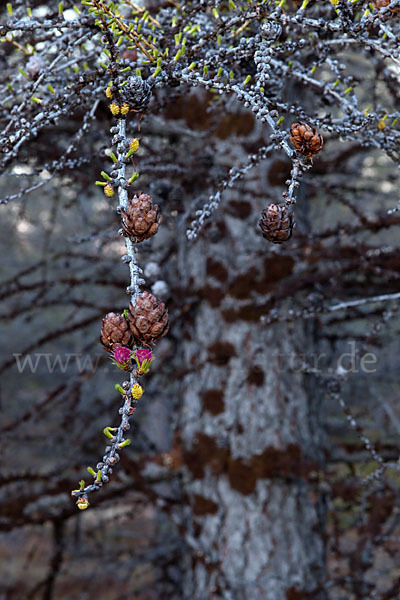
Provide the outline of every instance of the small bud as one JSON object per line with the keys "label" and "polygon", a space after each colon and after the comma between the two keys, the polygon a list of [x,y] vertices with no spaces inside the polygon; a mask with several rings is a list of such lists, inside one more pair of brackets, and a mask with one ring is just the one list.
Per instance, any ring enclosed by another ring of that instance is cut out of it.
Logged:
{"label": "small bud", "polygon": [[105,93],[105,94],[107,98],[111,99],[113,95],[112,90],[112,88],[111,87],[107,87]]}
{"label": "small bud", "polygon": [[129,184],[131,184],[139,178],[139,174],[138,172],[134,172],[132,176],[128,181]]}
{"label": "small bud", "polygon": [[107,181],[111,182],[112,180],[110,176],[104,171],[101,171],[101,174],[103,178]]}
{"label": "small bud", "polygon": [[127,439],[125,440],[118,445],[118,448],[121,449],[121,448],[129,446],[131,444],[131,440],[129,439]]}
{"label": "small bud", "polygon": [[142,397],[143,393],[143,388],[138,384],[134,384],[131,390],[131,393],[132,399],[137,400],[138,400]]}
{"label": "small bud", "polygon": [[104,192],[105,196],[110,198],[111,197],[114,195],[114,191],[111,185],[110,186],[109,184],[104,187]]}
{"label": "small bud", "polygon": [[[110,426],[103,429],[103,432],[106,437],[110,439],[113,439],[114,437],[112,432],[115,432],[116,430],[116,428],[114,427],[110,427]],[[99,468],[98,466],[97,464],[97,468]]]}

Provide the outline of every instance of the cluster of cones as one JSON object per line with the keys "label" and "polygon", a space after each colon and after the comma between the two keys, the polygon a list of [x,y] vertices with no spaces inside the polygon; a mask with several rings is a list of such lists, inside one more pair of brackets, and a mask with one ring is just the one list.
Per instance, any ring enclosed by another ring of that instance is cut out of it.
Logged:
{"label": "cluster of cones", "polygon": [[[142,363],[140,352],[151,352],[147,350],[132,352],[133,346],[144,345],[148,347],[164,336],[168,330],[168,312],[164,303],[148,291],[144,291],[136,297],[135,305],[131,302],[128,309],[121,313],[110,312],[103,319],[100,340],[106,351],[112,353],[115,363],[123,369],[130,370],[130,359],[135,357],[139,370]],[[123,234],[136,242],[141,242],[155,235],[158,231],[161,221],[158,206],[152,202],[152,197],[144,193],[139,193],[128,200],[126,208],[121,211]]]}
{"label": "cluster of cones", "polygon": [[[271,203],[262,211],[259,224],[264,238],[271,242],[280,244],[290,239],[295,225],[293,213],[287,205]],[[317,133],[316,129],[304,123],[299,122],[292,125],[290,131],[290,140],[297,152],[305,156],[311,160],[323,147],[323,137]]]}
{"label": "cluster of cones", "polygon": [[[119,348],[132,349],[134,345],[144,345],[148,347],[166,334],[168,330],[168,312],[164,303],[148,291],[143,291],[136,299],[135,304],[130,303],[129,308],[123,314],[109,313],[103,318],[100,339],[103,346],[108,352],[113,353]],[[152,199],[148,194],[140,193],[129,199],[126,208],[122,210],[122,224],[124,235],[131,237],[135,242],[140,242],[151,237],[157,233],[161,221],[158,206],[153,204]],[[271,203],[263,211],[259,223],[263,236],[269,241],[280,244],[290,239],[292,235],[294,224],[293,212],[284,204],[277,204]],[[290,132],[290,141],[299,153],[311,159],[322,149],[323,143],[322,137],[315,129],[304,123],[293,123]]]}
{"label": "cluster of cones", "polygon": [[113,352],[120,346],[130,348],[135,344],[147,345],[152,344],[165,335],[168,330],[168,312],[164,303],[148,291],[143,291],[137,298],[134,306],[131,302],[128,309],[123,314],[111,312],[106,315],[103,320],[100,338],[104,348],[109,352]]}

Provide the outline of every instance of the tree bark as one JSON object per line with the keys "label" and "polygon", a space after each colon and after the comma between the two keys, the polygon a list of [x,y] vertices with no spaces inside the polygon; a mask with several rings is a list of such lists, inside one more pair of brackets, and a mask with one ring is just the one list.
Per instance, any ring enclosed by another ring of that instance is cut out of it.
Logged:
{"label": "tree bark", "polygon": [[259,323],[262,310],[256,306],[280,278],[290,275],[294,263],[289,255],[269,253],[265,259],[266,243],[255,233],[253,209],[250,228],[247,219],[228,216],[213,223],[206,236],[198,240],[188,249],[184,243],[179,260],[179,269],[188,290],[200,300],[186,309],[191,326],[184,334],[184,362],[189,371],[182,380],[183,411],[180,426],[187,476],[183,484],[189,506],[185,514],[186,538],[193,552],[186,555],[184,598],[199,599],[217,598],[278,600],[309,598],[315,600],[325,598],[322,586],[324,575],[324,545],[322,504],[314,480],[322,462],[316,395],[306,391],[305,375],[298,368],[292,353],[310,353],[308,336],[302,327],[284,324],[268,326]]}

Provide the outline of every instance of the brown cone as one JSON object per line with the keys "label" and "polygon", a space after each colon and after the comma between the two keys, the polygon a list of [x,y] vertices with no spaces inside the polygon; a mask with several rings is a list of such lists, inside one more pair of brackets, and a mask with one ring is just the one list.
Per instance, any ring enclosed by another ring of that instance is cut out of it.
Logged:
{"label": "brown cone", "polygon": [[[390,0],[374,0],[376,1],[372,1],[372,3],[377,10],[379,10],[389,5],[390,4]],[[390,12],[392,15],[400,12],[400,7],[396,7],[392,8],[391,7]]]}
{"label": "brown cone", "polygon": [[263,210],[259,224],[264,238],[271,242],[279,244],[291,239],[294,223],[293,213],[289,211],[287,207],[283,205],[277,205],[271,203]]}
{"label": "brown cone", "polygon": [[124,315],[111,312],[104,317],[102,321],[102,326],[100,340],[104,347],[108,352],[112,352],[119,346],[129,346],[131,342],[132,338],[128,323]]}
{"label": "brown cone", "polygon": [[141,343],[152,343],[164,336],[168,330],[168,312],[164,304],[151,293],[145,291],[137,297],[135,306],[130,303],[128,317],[131,331],[134,337]]}
{"label": "brown cone", "polygon": [[131,237],[135,237],[138,243],[156,234],[161,222],[161,217],[158,210],[158,205],[153,205],[151,196],[140,192],[139,196],[136,195],[132,198],[128,200],[128,204],[126,210],[122,209],[122,226],[127,235]]}
{"label": "brown cone", "polygon": [[293,123],[290,130],[290,140],[298,152],[311,158],[321,150],[323,146],[323,140],[322,136],[318,134],[316,129],[311,127],[307,124],[299,122],[301,123]]}

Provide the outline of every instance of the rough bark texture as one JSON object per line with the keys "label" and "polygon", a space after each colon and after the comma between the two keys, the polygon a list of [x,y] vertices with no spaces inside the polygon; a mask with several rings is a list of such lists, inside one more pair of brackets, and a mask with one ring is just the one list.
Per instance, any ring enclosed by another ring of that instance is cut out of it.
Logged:
{"label": "rough bark texture", "polygon": [[183,247],[178,270],[187,277],[185,284],[204,298],[189,311],[193,324],[193,331],[184,345],[185,365],[192,370],[182,380],[183,417],[180,425],[188,476],[184,485],[190,507],[186,515],[190,542],[195,552],[187,556],[185,598],[202,599],[215,598],[283,600],[287,598],[324,598],[319,589],[324,570],[324,548],[321,505],[317,494],[313,492],[311,480],[320,460],[319,433],[316,428],[316,394],[306,394],[303,375],[291,369],[293,352],[306,348],[306,333],[299,328],[280,324],[268,327],[261,325],[257,311],[257,292],[272,288],[276,280],[287,275],[293,267],[290,258],[277,256],[264,261],[254,228],[244,219],[227,217],[226,221],[217,223],[215,231],[207,232],[208,241],[200,240],[188,251]]}

